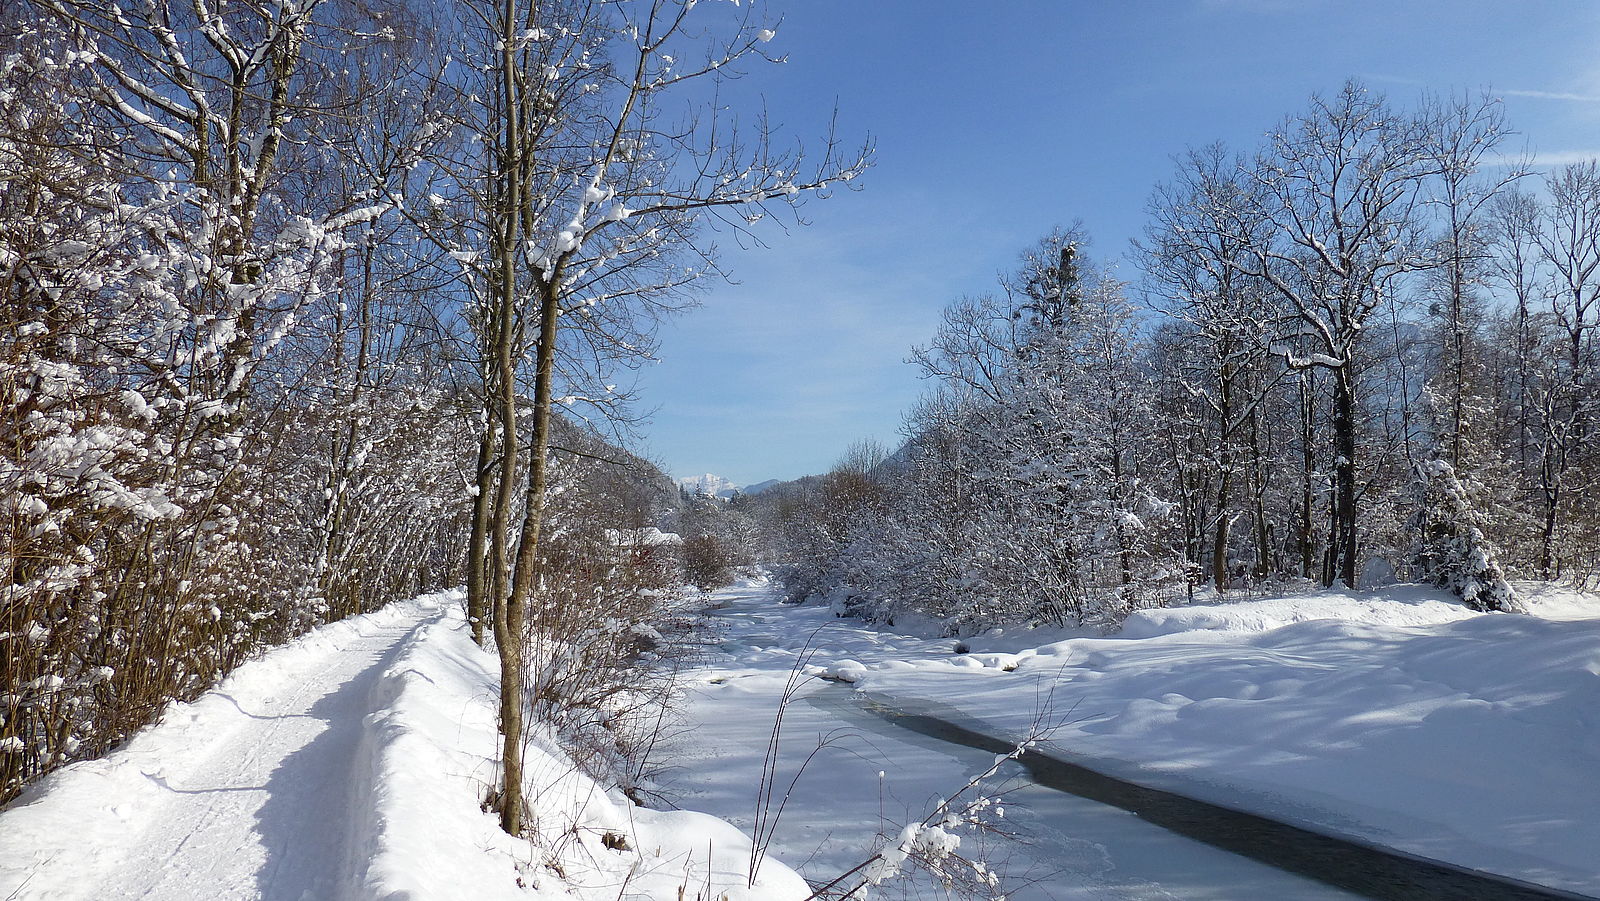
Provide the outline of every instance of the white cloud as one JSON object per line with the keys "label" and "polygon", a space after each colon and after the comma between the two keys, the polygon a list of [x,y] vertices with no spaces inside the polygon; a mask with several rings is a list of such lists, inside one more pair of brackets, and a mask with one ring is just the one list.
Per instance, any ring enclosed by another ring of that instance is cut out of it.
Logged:
{"label": "white cloud", "polygon": [[[1549,151],[1544,152],[1530,153],[1532,167],[1541,167],[1560,166],[1600,159],[1600,149],[1581,150]],[[1499,161],[1499,165],[1508,166],[1521,163],[1522,159],[1513,157],[1502,157]]]}
{"label": "white cloud", "polygon": [[1575,93],[1534,90],[1505,89],[1494,92],[1505,96],[1588,103],[1600,103],[1600,96]]}

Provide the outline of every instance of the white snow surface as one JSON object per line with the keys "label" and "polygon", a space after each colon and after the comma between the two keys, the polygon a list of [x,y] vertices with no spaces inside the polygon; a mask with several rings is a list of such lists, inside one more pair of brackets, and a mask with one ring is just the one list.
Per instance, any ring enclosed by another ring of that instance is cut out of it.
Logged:
{"label": "white snow surface", "polygon": [[680,534],[665,532],[653,526],[640,529],[632,529],[624,530],[606,529],[604,533],[607,541],[612,545],[618,547],[638,548],[660,546],[678,546],[684,544]]}
{"label": "white snow surface", "polygon": [[1382,594],[1333,590],[1231,603],[1204,603],[1134,611],[1122,625],[1118,638],[1145,638],[1191,631],[1260,632],[1302,622],[1330,619],[1390,626],[1430,626],[1467,619],[1477,614],[1452,598],[1422,586],[1405,585],[1386,588]]}
{"label": "white snow surface", "polygon": [[809,892],[801,878],[774,860],[764,864],[755,888],[744,887],[751,842],[735,828],[702,813],[646,811],[585,776],[548,741],[536,736],[526,757],[535,842],[508,837],[479,803],[495,777],[497,662],[471,641],[457,592],[426,596],[318,629],[240,668],[219,686],[192,703],[171,705],[159,722],[104,759],[73,764],[47,777],[0,813],[0,897],[11,899],[386,899],[551,899],[680,898],[679,890],[724,892],[731,900],[803,898]]}
{"label": "white snow surface", "polygon": [[[719,617],[733,623],[728,659],[714,660],[691,693],[692,730],[682,744],[719,773],[685,776],[684,798],[737,822],[750,800],[732,784],[746,754],[761,754],[756,722],[768,730],[780,677],[808,640],[818,651],[808,672],[822,680],[805,689],[813,708],[855,690],[889,697],[911,709],[926,704],[991,734],[1016,739],[1039,719],[1051,727],[1050,752],[1122,778],[1451,863],[1600,897],[1600,616],[1600,597],[1550,586],[1518,585],[1535,615],[1477,614],[1440,592],[1405,585],[1371,592],[1321,591],[1292,597],[1205,603],[1137,613],[1122,633],[1105,637],[1086,630],[1008,630],[963,640],[970,653],[955,654],[956,639],[920,637],[837,619],[823,606],[787,607],[758,585],[725,594]],[[785,861],[816,860],[809,877],[845,863],[884,806],[905,813],[972,767],[951,766],[948,746],[930,758],[926,742],[872,732],[866,744],[824,760],[824,775],[812,777],[813,811],[800,802],[774,846]],[[1185,847],[1173,853],[1184,865],[1131,879],[1136,867],[1162,867],[1148,852],[1128,858],[1109,836],[1130,824],[1104,816],[1088,832],[1052,838],[1018,852],[1029,875],[1051,874],[1017,897],[1150,898],[1181,897],[1313,897],[1306,888],[1273,889],[1263,875],[1229,876],[1230,883],[1182,881],[1221,864]],[[843,728],[876,729],[796,704],[788,713],[801,751]]]}

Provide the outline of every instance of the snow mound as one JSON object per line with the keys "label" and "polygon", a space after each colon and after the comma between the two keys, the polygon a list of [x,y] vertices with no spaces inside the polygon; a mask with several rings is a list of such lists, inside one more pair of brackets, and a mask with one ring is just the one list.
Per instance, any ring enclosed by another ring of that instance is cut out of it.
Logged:
{"label": "snow mound", "polygon": [[855,683],[865,678],[867,674],[867,668],[858,661],[847,659],[837,661],[829,666],[816,668],[815,674],[821,678],[848,683]]}
{"label": "snow mound", "polygon": [[1512,584],[1514,589],[1533,614],[1544,619],[1563,621],[1591,619],[1600,619],[1600,595],[1549,582],[1519,581]]}
{"label": "snow mound", "polygon": [[1428,626],[1459,621],[1479,615],[1442,591],[1411,586],[1386,588],[1382,593],[1351,592],[1332,590],[1296,596],[1140,610],[1131,614],[1116,637],[1134,639],[1197,631],[1254,633],[1269,631],[1300,622],[1331,620],[1389,626]]}

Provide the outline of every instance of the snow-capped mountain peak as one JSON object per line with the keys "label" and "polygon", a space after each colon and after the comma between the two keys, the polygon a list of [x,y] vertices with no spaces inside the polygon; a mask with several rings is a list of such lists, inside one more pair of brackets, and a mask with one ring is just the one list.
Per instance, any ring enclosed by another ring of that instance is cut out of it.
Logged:
{"label": "snow-capped mountain peak", "polygon": [[702,475],[678,478],[677,484],[692,493],[724,498],[728,498],[738,493],[740,489],[738,485],[722,477],[709,473]]}

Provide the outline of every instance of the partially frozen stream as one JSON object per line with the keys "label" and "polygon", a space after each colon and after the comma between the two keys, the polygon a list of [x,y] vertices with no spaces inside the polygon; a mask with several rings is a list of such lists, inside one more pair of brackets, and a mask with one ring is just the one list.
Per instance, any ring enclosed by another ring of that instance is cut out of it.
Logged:
{"label": "partially frozen stream", "polygon": [[[808,659],[833,671],[868,671],[868,686],[895,685],[899,693],[874,706],[871,696],[838,684],[806,679],[785,713],[777,772],[780,796],[808,758],[767,849],[819,884],[863,861],[879,834],[893,835],[987,767],[1006,744],[970,728],[971,718],[912,698],[939,698],[946,685],[961,695],[963,709],[984,708],[999,722],[1025,720],[1031,700],[1036,708],[1049,680],[953,659],[951,642],[871,629],[836,619],[824,607],[779,605],[770,589],[756,585],[722,591],[713,619],[718,636],[699,666],[685,674],[685,721],[667,754],[681,767],[665,779],[673,802],[721,816],[754,833],[757,786],[780,698],[796,666]],[[1277,745],[1263,732],[1261,754],[1250,740],[1195,749],[1211,769],[1158,771],[1159,790],[1140,785],[1137,765],[1115,778],[1042,755],[1009,766],[985,793],[1004,792],[1008,840],[965,832],[960,852],[985,859],[1008,876],[1009,897],[1020,899],[1239,901],[1243,899],[1577,899],[1583,896],[1516,882],[1354,842],[1328,838],[1273,819],[1328,825],[1342,834],[1397,835],[1414,847],[1454,849],[1459,860],[1495,860],[1511,871],[1575,880],[1571,871],[1550,872],[1509,835],[1506,854],[1463,844],[1462,836],[1389,817],[1377,821],[1406,827],[1397,834],[1330,806],[1272,794],[1271,779],[1255,789],[1200,783],[1186,793],[1189,777],[1240,775],[1234,768],[1260,766]],[[1162,654],[1180,654],[1190,667],[1218,667],[1216,678],[1263,679],[1343,665],[1340,654],[1311,655],[1297,671],[1276,663],[1284,648],[1248,646],[1251,658],[1241,664],[1219,651],[1223,644],[1165,642],[1143,653],[1179,680],[1201,678],[1189,670],[1173,670]],[[1278,728],[1306,717],[1355,716],[1364,706],[1312,707],[1285,719],[1262,718],[1254,728]],[[942,891],[912,887],[887,892],[887,897],[946,897]],[[1160,700],[1163,684],[1132,686],[1130,697]],[[1220,807],[1235,796],[1268,818]],[[1289,768],[1273,772],[1318,781],[1320,771]],[[1568,808],[1554,798],[1539,809],[1554,817]],[[1076,735],[1093,737],[1098,707]],[[1095,705],[1114,708],[1118,695],[1101,692]],[[1183,747],[1164,747],[1162,754],[1184,760]],[[1266,661],[1266,674],[1238,671]],[[1412,673],[1379,669],[1391,681]],[[1084,681],[1072,704],[1096,687]],[[1215,755],[1219,747],[1236,751],[1232,759]],[[1350,647],[1386,650],[1353,639]],[[1221,696],[1190,687],[1195,698]]]}
{"label": "partially frozen stream", "polygon": [[[1193,841],[1242,857],[1236,875],[1208,860],[1198,868],[1214,875],[1204,888],[1212,894],[1196,894],[1194,885],[1185,885],[1183,897],[1243,897],[1239,880],[1248,880],[1250,896],[1283,898],[1354,897],[1400,901],[1495,898],[1504,901],[1575,900],[1587,897],[1519,882],[1310,831],[1273,820],[1117,779],[1048,754],[1029,752],[1011,766],[1029,785],[1012,796],[1027,808],[1042,849],[1052,836],[1078,833],[1115,821],[1103,808],[1122,810],[1167,833],[1166,837],[1118,827],[1115,836],[1097,835],[1109,853],[1139,851],[1132,855],[1120,854],[1156,886],[1169,883],[1176,877],[1188,882],[1195,874],[1173,872],[1172,863],[1192,867]],[[927,704],[908,711],[891,698],[838,691],[808,695],[806,702],[879,733],[893,734],[904,731],[993,755],[1010,752],[1010,744],[942,717]],[[1316,891],[1322,886],[1283,882],[1268,889],[1259,872],[1249,872],[1257,862],[1280,870],[1285,878],[1300,876],[1355,893]]]}
{"label": "partially frozen stream", "polygon": [[[1006,823],[1016,831],[1014,854],[1006,868],[1009,876],[1038,881],[1010,893],[1008,897],[1020,899],[1183,899],[1187,901],[1237,901],[1251,898],[1318,901],[1369,897],[1280,869],[1168,830],[1163,825],[1122,807],[1079,796],[1015,763],[1006,765],[990,791],[1005,790]],[[984,771],[996,755],[1011,750],[1000,741],[983,742],[966,733],[937,728],[935,718],[903,715],[846,689],[831,689],[806,696],[804,704],[870,736],[876,746],[910,744],[923,753],[955,756],[967,773]],[[889,775],[902,782],[918,778],[911,765]],[[929,788],[953,789],[948,783]]]}
{"label": "partially frozen stream", "polygon": [[[1008,840],[966,835],[961,852],[984,856],[1008,877],[1009,898],[1087,901],[1236,901],[1253,898],[1312,901],[1386,896],[1353,893],[1178,833],[1125,808],[1043,786],[1015,765],[986,790],[1006,792],[1004,827],[1015,834]],[[783,787],[818,746],[826,744],[802,775],[778,823],[769,851],[816,883],[824,882],[861,861],[880,832],[891,834],[992,764],[995,749],[953,733],[941,734],[925,720],[891,720],[867,707],[859,693],[826,682],[811,682],[786,713],[778,772]],[[759,590],[724,594],[727,605],[713,616],[724,635],[703,666],[687,675],[686,723],[668,753],[682,768],[667,776],[672,800],[684,807],[707,811],[753,832],[756,789],[775,711],[792,666],[807,641],[824,646],[817,659],[900,660],[948,655],[947,646],[838,624],[824,609],[781,607]],[[908,897],[945,897],[938,890],[909,888]],[[813,636],[817,624],[831,623]]]}

